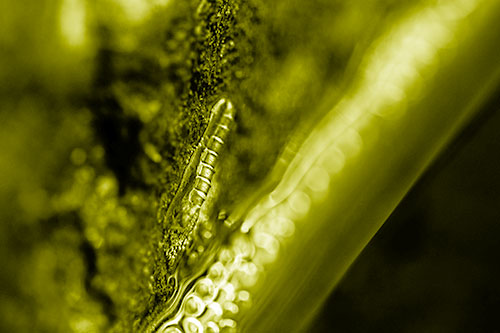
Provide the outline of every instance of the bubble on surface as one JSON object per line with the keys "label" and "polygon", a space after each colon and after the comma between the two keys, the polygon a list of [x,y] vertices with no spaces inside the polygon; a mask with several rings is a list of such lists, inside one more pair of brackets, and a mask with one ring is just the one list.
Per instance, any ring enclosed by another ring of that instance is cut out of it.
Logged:
{"label": "bubble on surface", "polygon": [[260,265],[267,264],[275,261],[278,254],[280,245],[277,239],[267,233],[262,232],[258,233],[254,233],[253,238],[255,245],[260,249],[256,253],[255,258],[254,256],[254,261]]}
{"label": "bubble on surface", "polygon": [[337,146],[333,145],[321,154],[322,155],[319,160],[320,163],[331,176],[341,171],[345,164],[345,155]]}
{"label": "bubble on surface", "polygon": [[227,283],[221,288],[221,292],[219,298],[224,300],[227,301],[234,301],[235,297],[235,288],[233,284],[231,283]]}
{"label": "bubble on surface", "polygon": [[308,188],[312,191],[318,193],[326,193],[328,190],[330,181],[330,177],[327,171],[323,167],[317,166],[313,166],[307,173],[305,177],[305,183]]}
{"label": "bubble on surface", "polygon": [[253,239],[255,243],[255,244],[258,248],[263,249],[267,252],[271,254],[275,254],[278,252],[279,248],[279,242],[271,235],[267,233],[261,232],[253,234]]}
{"label": "bubble on surface", "polygon": [[202,279],[198,281],[195,290],[202,299],[210,299],[214,297],[215,292],[215,288],[214,284],[212,280],[208,278],[202,278]]}
{"label": "bubble on surface", "polygon": [[270,195],[266,196],[264,200],[260,202],[253,208],[250,211],[243,222],[240,229],[242,233],[248,233],[261,218],[262,220],[263,212],[267,212],[278,204],[281,201],[277,198],[280,195],[276,195],[276,191],[273,191]]}
{"label": "bubble on surface", "polygon": [[245,288],[249,288],[255,285],[258,279],[259,275],[259,270],[257,266],[252,262],[244,262],[236,269],[238,270],[234,273],[234,277],[239,284],[240,285]]}
{"label": "bubble on surface", "polygon": [[190,295],[185,301],[185,311],[189,314],[195,317],[196,317],[200,316],[203,312],[205,308],[205,304],[202,299],[195,295]]}
{"label": "bubble on surface", "polygon": [[208,277],[213,281],[217,281],[223,278],[226,269],[222,263],[218,261],[211,266],[208,272]]}
{"label": "bubble on surface", "polygon": [[182,321],[182,325],[186,333],[203,333],[204,331],[202,324],[196,319],[191,317],[187,317]]}
{"label": "bubble on surface", "polygon": [[255,253],[255,248],[254,244],[250,241],[247,235],[243,234],[237,234],[232,240],[232,247],[237,255],[239,255],[243,258],[252,258]]}
{"label": "bubble on surface", "polygon": [[206,328],[206,332],[209,333],[218,333],[220,332],[220,328],[219,327],[215,322],[211,321],[207,323]]}
{"label": "bubble on surface", "polygon": [[210,312],[216,317],[220,317],[223,315],[223,311],[221,306],[219,303],[215,302],[211,303],[207,306],[207,307]]}
{"label": "bubble on surface", "polygon": [[237,324],[236,323],[234,320],[230,319],[221,319],[219,323],[222,329],[223,328],[229,328],[236,329]]}
{"label": "bubble on surface", "polygon": [[[382,118],[387,119],[396,120],[400,118],[406,113],[407,107],[407,98],[406,93],[402,88],[402,87],[391,83],[386,86],[383,92],[385,97],[383,105],[379,105],[377,109],[374,113]],[[413,97],[418,97],[417,92]],[[418,90],[417,86],[415,90]]]}
{"label": "bubble on surface", "polygon": [[223,248],[219,253],[218,257],[219,261],[223,264],[226,264],[233,260],[235,257],[235,255],[232,249],[227,248]]}
{"label": "bubble on surface", "polygon": [[288,199],[288,204],[292,212],[295,216],[297,218],[302,218],[308,213],[311,206],[311,200],[309,196],[305,193],[301,191],[297,190],[292,193]]}
{"label": "bubble on surface", "polygon": [[277,236],[288,238],[292,236],[294,234],[295,230],[295,225],[293,221],[292,220],[285,217],[278,217],[276,220],[276,225],[278,226],[277,231]]}
{"label": "bubble on surface", "polygon": [[223,308],[225,312],[225,316],[232,317],[233,317],[238,314],[239,310],[239,308],[235,303],[231,302],[224,302]]}
{"label": "bubble on surface", "polygon": [[240,290],[237,295],[237,300],[240,302],[249,302],[250,300],[250,293],[248,291],[244,290]]}
{"label": "bubble on surface", "polygon": [[348,128],[338,139],[337,143],[339,148],[344,154],[345,158],[352,158],[358,155],[361,150],[362,144],[362,140],[359,134],[356,130],[352,128]]}
{"label": "bubble on surface", "polygon": [[439,64],[441,50],[452,47],[455,41],[454,33],[458,20],[469,14],[476,6],[477,0],[458,0],[456,1],[439,1],[434,5],[413,13],[401,24],[392,29],[375,44],[370,53],[364,66],[365,78],[363,83],[355,94],[357,98],[353,105],[362,105],[361,110],[369,110],[384,118],[399,118],[406,112],[408,102],[420,99],[422,87],[432,79]]}
{"label": "bubble on surface", "polygon": [[214,236],[214,234],[209,230],[206,229],[201,231],[201,236],[205,242],[206,241],[207,241],[213,238]]}

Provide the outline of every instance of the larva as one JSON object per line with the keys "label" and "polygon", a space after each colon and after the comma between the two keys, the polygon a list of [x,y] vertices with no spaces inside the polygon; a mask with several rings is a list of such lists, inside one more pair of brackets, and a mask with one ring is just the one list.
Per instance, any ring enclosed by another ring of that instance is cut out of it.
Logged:
{"label": "larva", "polygon": [[[230,131],[230,128],[234,120],[234,109],[231,102],[224,99],[222,99],[213,107],[212,116],[219,112],[222,107],[224,110],[209,139],[201,154],[201,159],[197,165],[194,187],[190,194],[190,201],[193,205],[201,207],[207,196],[211,186],[211,182],[215,172],[215,167],[226,139]],[[211,128],[207,128],[207,131],[212,130]],[[216,119],[211,119],[211,122]]]}
{"label": "larva", "polygon": [[214,175],[216,171],[216,167],[228,136],[234,125],[235,110],[231,102],[222,97],[212,108],[209,123],[185,170],[178,190],[166,214],[165,220],[168,224],[166,242],[168,247],[165,252],[168,266],[167,270],[170,275],[175,271],[181,255],[188,246],[191,234],[198,224],[201,208],[208,197]]}

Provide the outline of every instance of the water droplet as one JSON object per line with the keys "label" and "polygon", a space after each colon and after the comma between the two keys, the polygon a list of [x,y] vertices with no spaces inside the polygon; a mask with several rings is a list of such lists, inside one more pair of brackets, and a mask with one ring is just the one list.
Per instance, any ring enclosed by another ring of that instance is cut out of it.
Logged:
{"label": "water droplet", "polygon": [[348,129],[340,136],[337,144],[343,153],[347,158],[352,158],[359,154],[362,144],[362,140],[357,131],[352,128]]}
{"label": "water droplet", "polygon": [[237,296],[237,300],[241,302],[249,302],[250,300],[250,294],[249,292],[245,290],[242,290],[238,292]]}
{"label": "water droplet", "polygon": [[219,326],[215,323],[212,321],[211,321],[207,323],[206,330],[207,333],[219,333],[220,331]]}
{"label": "water droplet", "polygon": [[234,274],[234,278],[240,286],[247,288],[254,286],[258,279],[259,275],[259,271],[257,267],[254,263],[250,262],[243,262],[237,269],[237,270]]}
{"label": "water droplet", "polygon": [[202,299],[195,295],[190,295],[186,300],[185,307],[185,311],[189,314],[195,317],[196,317],[200,316],[203,312],[205,308],[205,304],[202,300]]}
{"label": "water droplet", "polygon": [[329,187],[330,179],[328,172],[322,167],[317,166],[313,166],[307,173],[305,177],[305,182],[307,187],[311,190],[318,193],[323,193],[327,192]]}
{"label": "water droplet", "polygon": [[246,234],[242,234],[240,233],[236,235],[235,235],[232,240],[232,246],[236,254],[237,254],[244,258],[250,258],[254,255],[255,251],[255,247],[253,243],[251,242]]}
{"label": "water droplet", "polygon": [[219,298],[220,299],[226,301],[234,301],[235,297],[235,289],[233,284],[232,283],[228,283],[221,288],[221,292]]}
{"label": "water droplet", "polygon": [[235,254],[234,253],[231,249],[225,248],[219,252],[218,258],[219,260],[222,264],[226,264],[230,262],[235,258]]}
{"label": "water droplet", "polygon": [[285,217],[278,217],[275,222],[278,227],[278,230],[277,235],[286,238],[290,237],[294,234],[295,230],[295,225],[293,221],[292,220]]}
{"label": "water droplet", "polygon": [[320,163],[330,175],[336,174],[341,171],[344,166],[345,162],[345,157],[343,153],[334,145],[332,145],[331,148],[327,149],[322,155],[320,159]]}
{"label": "water droplet", "polygon": [[208,299],[213,299],[215,295],[215,288],[214,284],[212,280],[208,278],[203,278],[197,282],[195,289],[197,293],[201,298],[205,300]]}
{"label": "water droplet", "polygon": [[208,277],[213,281],[217,281],[222,279],[226,270],[224,266],[221,262],[215,262],[210,268],[208,272]]}
{"label": "water droplet", "polygon": [[239,311],[239,307],[235,304],[232,302],[225,302],[223,308],[225,312],[225,316],[232,317],[234,317]]}
{"label": "water droplet", "polygon": [[253,236],[254,241],[256,246],[261,249],[256,254],[254,258],[255,262],[262,264],[273,262],[276,258],[278,254],[280,245],[277,239],[271,235],[266,233],[255,233]]}
{"label": "water droplet", "polygon": [[220,304],[216,302],[215,302],[208,304],[208,309],[214,317],[218,318],[222,316],[223,312],[222,308]]}
{"label": "water droplet", "polygon": [[191,317],[187,317],[183,320],[182,325],[183,327],[186,332],[187,333],[203,333],[203,327],[201,323],[196,319]]}
{"label": "water droplet", "polygon": [[311,201],[308,195],[305,193],[301,191],[294,191],[290,196],[288,199],[288,204],[292,212],[294,213],[295,217],[300,218],[304,217],[309,211],[311,205]]}
{"label": "water droplet", "polygon": [[236,327],[236,323],[234,320],[230,319],[223,319],[219,322],[221,329],[222,327],[222,332],[237,332],[235,331]]}

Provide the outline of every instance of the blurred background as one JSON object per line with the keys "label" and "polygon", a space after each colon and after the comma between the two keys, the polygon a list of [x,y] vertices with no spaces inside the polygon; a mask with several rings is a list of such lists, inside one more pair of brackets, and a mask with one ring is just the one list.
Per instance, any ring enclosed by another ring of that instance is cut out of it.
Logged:
{"label": "blurred background", "polygon": [[[155,219],[159,201],[173,192],[189,147],[207,119],[203,99],[227,91],[243,107],[237,120],[239,129],[226,162],[226,184],[238,182],[222,195],[220,205],[233,206],[240,192],[258,188],[293,129],[316,120],[326,102],[329,106],[339,97],[370,41],[407,11],[425,5],[429,1],[363,0],[349,1],[242,1],[108,0],[97,3],[83,0],[45,0],[27,4],[9,0],[0,3],[0,303],[0,332],[74,332],[127,331],[149,306],[150,297],[157,289],[150,277],[155,266],[154,240],[159,232]],[[500,100],[493,95],[479,114],[423,176],[362,253],[324,307],[310,330],[320,332],[494,332],[500,329],[496,316],[500,311],[499,269],[500,237]],[[211,29],[210,19],[223,8],[230,10],[221,30]],[[223,35],[219,45],[211,37]],[[210,57],[212,51],[221,57]]]}

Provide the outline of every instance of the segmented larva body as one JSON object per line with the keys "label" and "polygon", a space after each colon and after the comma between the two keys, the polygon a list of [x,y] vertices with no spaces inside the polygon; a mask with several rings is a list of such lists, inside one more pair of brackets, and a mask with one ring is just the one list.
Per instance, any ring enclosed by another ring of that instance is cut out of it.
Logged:
{"label": "segmented larva body", "polygon": [[[211,186],[212,179],[215,173],[215,168],[220,154],[234,121],[234,109],[231,102],[222,98],[214,107],[212,113],[213,118],[219,111],[224,106],[222,115],[215,128],[214,132],[209,139],[201,154],[201,158],[197,168],[194,186],[190,193],[189,197],[190,201],[193,205],[201,207],[206,199]],[[210,119],[212,121],[217,119]]]}
{"label": "segmented larva body", "polygon": [[165,252],[167,259],[169,274],[173,274],[183,252],[189,244],[192,232],[199,224],[200,211],[208,197],[216,170],[217,163],[224,147],[225,142],[234,125],[235,110],[231,102],[222,97],[212,108],[209,122],[203,135],[185,170],[178,190],[166,214],[167,226],[167,241],[168,247]]}

